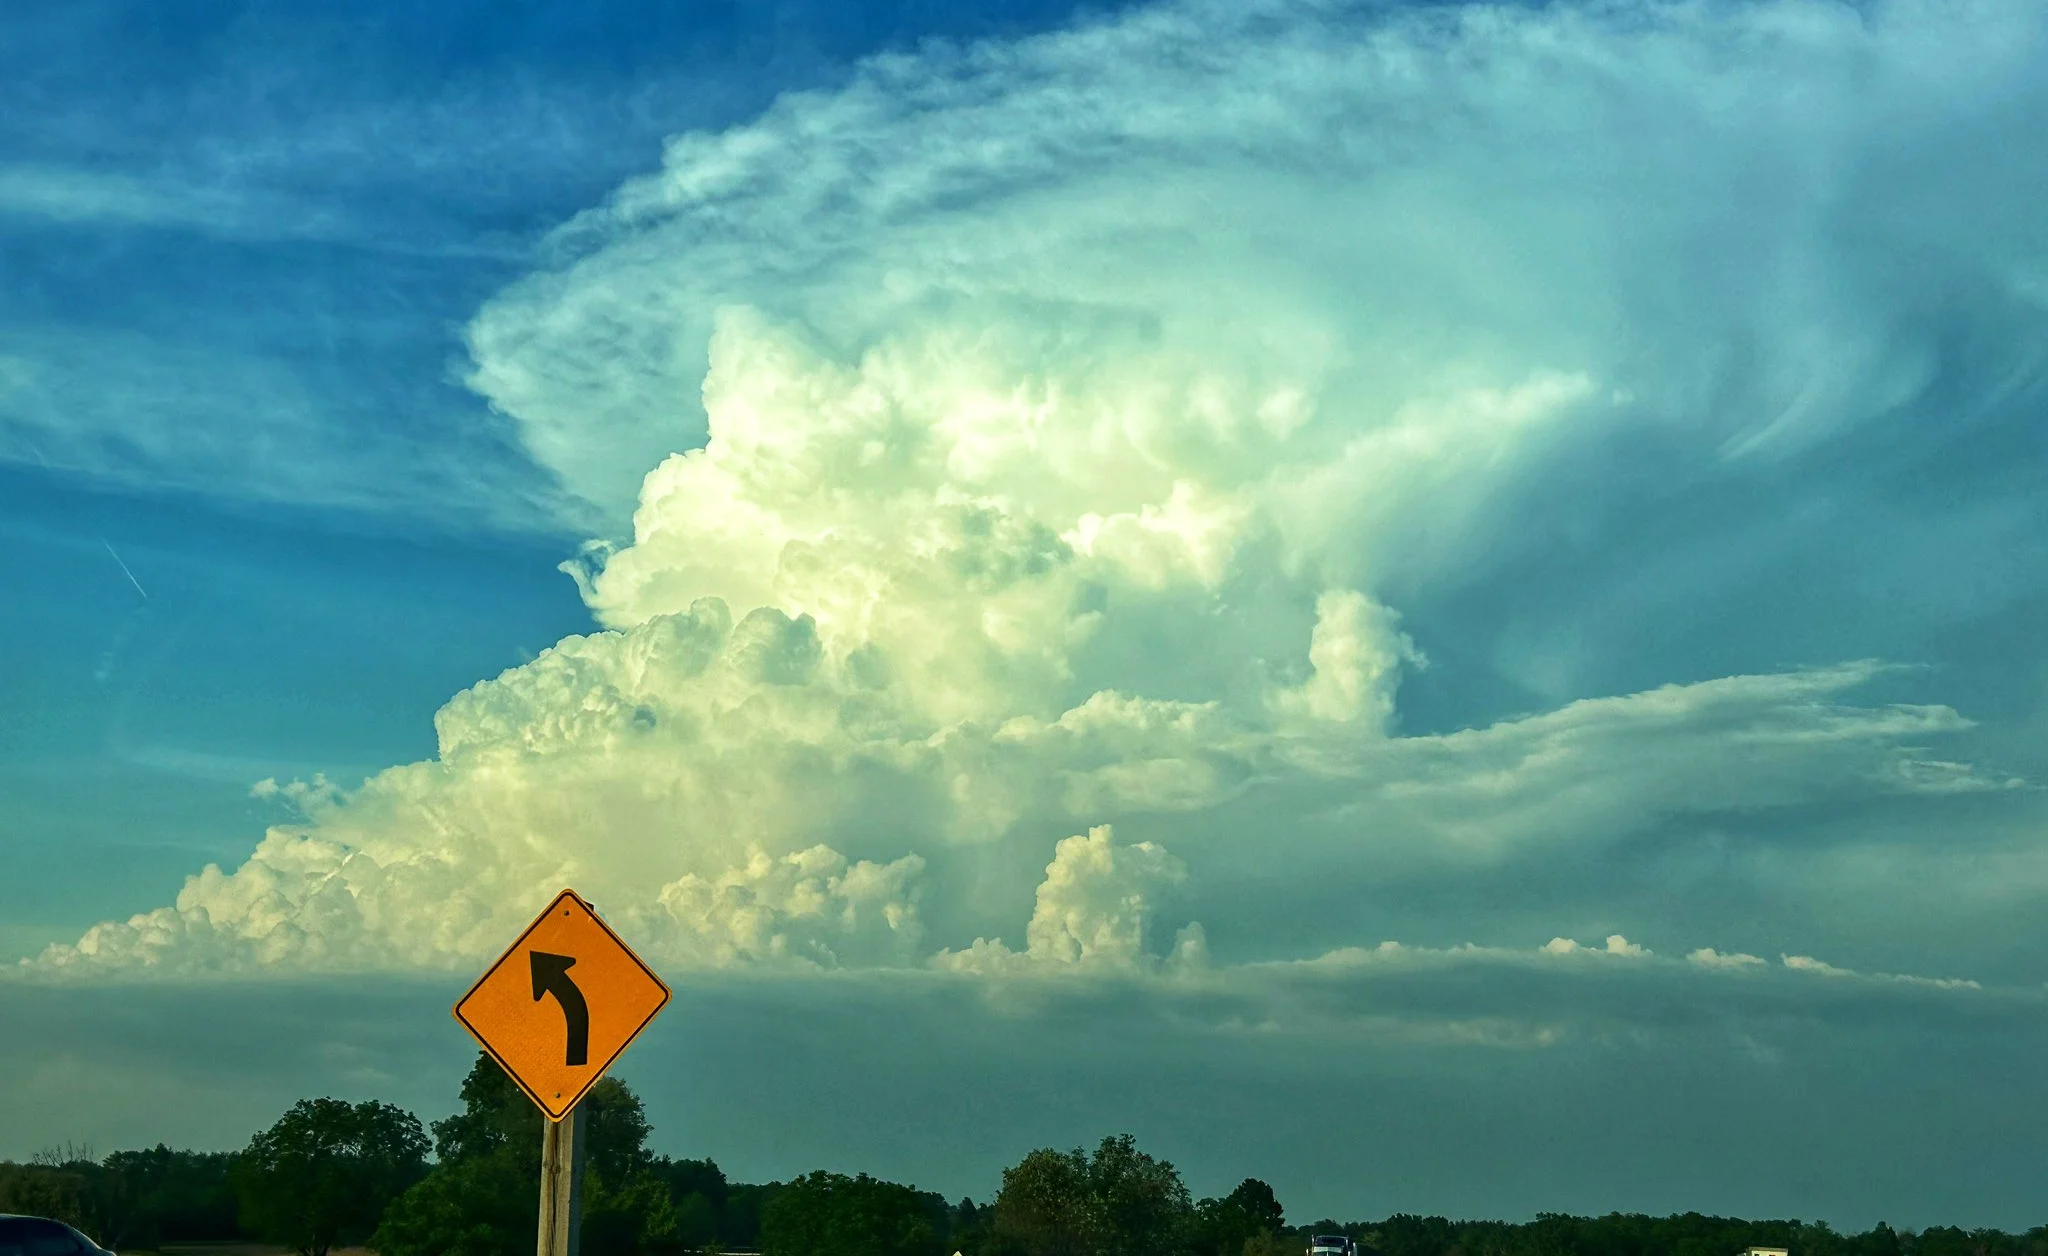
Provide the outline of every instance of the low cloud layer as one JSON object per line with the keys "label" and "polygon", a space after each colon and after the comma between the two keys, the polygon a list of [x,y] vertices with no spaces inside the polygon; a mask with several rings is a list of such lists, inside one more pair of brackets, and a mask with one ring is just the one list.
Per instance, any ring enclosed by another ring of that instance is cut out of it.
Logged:
{"label": "low cloud layer", "polygon": [[[259,790],[303,809],[303,823],[275,826],[245,865],[192,877],[176,905],[95,930],[27,965],[31,971],[336,972],[458,968],[487,958],[553,887],[572,883],[630,926],[652,955],[673,966],[915,967],[930,951],[919,907],[958,888],[926,876],[926,853],[1025,844],[1050,824],[1165,812],[1218,859],[1251,842],[1267,857],[1468,865],[1616,842],[1667,815],[1820,804],[1845,797],[1957,795],[2011,786],[1961,766],[1925,760],[1910,743],[1965,726],[1947,708],[1844,706],[1827,700],[1871,676],[1870,666],[1728,681],[1577,705],[1545,716],[1442,737],[1389,737],[1368,728],[1234,720],[1216,704],[1169,703],[1103,693],[1047,722],[1020,715],[993,730],[966,722],[906,731],[888,693],[824,669],[809,622],[762,610],[735,627],[716,603],[628,630],[577,639],[456,699],[441,713],[442,758],[385,771],[351,793],[325,783]],[[1151,842],[1117,845],[1108,823],[1058,842],[1018,953],[989,937],[936,955],[941,965],[990,973],[1033,962],[1133,967],[1168,949],[1159,898],[1189,876],[1181,857]],[[1204,832],[1205,807],[1254,788],[1272,797],[1272,829],[1251,836]],[[1183,961],[1205,953],[1199,928],[1170,946]]]}
{"label": "low cloud layer", "polygon": [[[1840,1226],[2033,1225],[2042,1151],[2028,1117],[2043,1096],[2036,1051],[2045,1020],[2038,1002],[1988,1013],[1955,1001],[1854,1003],[1852,983],[1771,967],[1737,987],[1691,979],[1685,962],[1539,955],[1485,958],[1416,954],[1348,958],[1314,981],[1285,981],[1282,1002],[1212,998],[1191,1024],[1192,999],[1070,981],[992,984],[934,974],[914,985],[832,977],[690,979],[618,1069],[647,1102],[657,1148],[675,1155],[711,1155],[738,1180],[773,1181],[816,1168],[868,1172],[985,1202],[1004,1168],[1032,1146],[1067,1146],[1126,1129],[1180,1168],[1198,1194],[1222,1194],[1248,1174],[1274,1182],[1291,1218],[1381,1216],[1392,1211],[1522,1217],[1547,1209],[1683,1211],[1706,1202],[1733,1215],[1822,1217]],[[255,991],[207,985],[0,987],[0,1012],[35,1035],[0,1035],[0,1067],[21,1083],[0,1094],[0,1154],[20,1158],[68,1138],[104,1149],[155,1143],[233,1149],[298,1098],[320,1093],[401,1103],[429,1120],[450,1111],[474,1052],[447,1015],[466,978],[270,983]],[[1602,1014],[1569,1024],[1560,1013],[1590,990]],[[1241,987],[1276,981],[1254,971]]]}

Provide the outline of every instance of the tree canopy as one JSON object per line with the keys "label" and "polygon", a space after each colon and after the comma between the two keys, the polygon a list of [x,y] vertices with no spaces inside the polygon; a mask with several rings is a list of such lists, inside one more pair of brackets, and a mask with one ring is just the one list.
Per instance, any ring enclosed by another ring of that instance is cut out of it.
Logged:
{"label": "tree canopy", "polygon": [[[511,1256],[531,1250],[538,1221],[539,1157],[545,1117],[492,1059],[480,1053],[461,1087],[462,1110],[433,1124],[438,1164],[389,1207],[370,1242],[381,1256]],[[676,1195],[672,1179],[711,1189],[724,1201],[725,1179],[711,1162],[671,1162],[654,1157],[646,1146],[650,1130],[641,1101],[621,1080],[607,1076],[584,1098],[586,1147],[581,1250],[588,1256],[640,1256],[682,1250],[686,1242],[704,1242],[715,1236],[719,1210],[699,1194]]]}
{"label": "tree canopy", "polygon": [[1006,1172],[996,1201],[994,1233],[997,1241],[1018,1248],[1026,1256],[1149,1256],[1189,1250],[1195,1216],[1187,1189],[1172,1165],[1139,1150],[1130,1134],[1104,1138],[1092,1154],[1039,1148]]}
{"label": "tree canopy", "polygon": [[948,1207],[944,1197],[862,1174],[851,1177],[819,1170],[797,1178],[784,1186],[764,1208],[761,1223],[762,1256],[943,1256],[948,1226]]}
{"label": "tree canopy", "polygon": [[1220,1199],[1202,1199],[1197,1207],[1198,1250],[1205,1256],[1244,1256],[1249,1243],[1278,1235],[1285,1227],[1284,1212],[1269,1184],[1257,1179],[1246,1178],[1228,1195]]}
{"label": "tree canopy", "polygon": [[[2048,1256],[2048,1226],[2019,1233],[1937,1226],[1915,1232],[1880,1224],[1861,1234],[1842,1234],[1819,1222],[1679,1216],[1541,1214],[1531,1221],[1455,1220],[1398,1213],[1378,1221],[1319,1220],[1291,1229],[1271,1185],[1248,1177],[1224,1196],[1193,1201],[1173,1164],[1141,1151],[1128,1134],[1103,1139],[1093,1152],[1034,1149],[1004,1172],[993,1204],[958,1201],[863,1174],[809,1173],[785,1183],[735,1183],[710,1159],[672,1159],[652,1153],[646,1110],[625,1082],[606,1078],[588,1096],[583,1245],[586,1256],[683,1256],[717,1247],[762,1249],[765,1256],[1260,1256],[1303,1256],[1309,1235],[1347,1233],[1368,1256],[1734,1256],[1748,1246],[1788,1248],[1791,1256]],[[542,1115],[495,1063],[480,1055],[461,1085],[461,1109],[431,1127],[436,1163],[427,1166],[428,1135],[413,1116],[389,1105],[322,1099],[299,1102],[239,1153],[151,1149],[118,1151],[100,1160],[75,1146],[39,1153],[29,1165],[0,1161],[0,1210],[59,1219],[120,1250],[146,1250],[166,1242],[271,1238],[310,1256],[365,1239],[380,1256],[525,1256],[535,1239]]]}
{"label": "tree canopy", "polygon": [[386,1206],[425,1174],[429,1141],[417,1118],[399,1108],[376,1101],[356,1103],[326,1098],[299,1101],[269,1129],[255,1136],[230,1173],[246,1224],[257,1234],[292,1248],[303,1256],[322,1256],[339,1243],[364,1239],[374,1230]]}

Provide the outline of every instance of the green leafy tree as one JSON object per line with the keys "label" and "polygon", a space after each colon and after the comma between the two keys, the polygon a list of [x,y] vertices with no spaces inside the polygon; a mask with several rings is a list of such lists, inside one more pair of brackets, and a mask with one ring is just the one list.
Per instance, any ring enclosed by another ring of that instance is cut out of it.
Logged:
{"label": "green leafy tree", "polygon": [[461,1110],[431,1125],[439,1162],[445,1163],[476,1158],[510,1146],[538,1152],[546,1117],[490,1057],[480,1052],[460,1087]]}
{"label": "green leafy tree", "polygon": [[385,1211],[369,1245],[382,1256],[523,1256],[533,1250],[538,1218],[538,1179],[510,1154],[489,1153],[439,1164],[424,1178],[392,1203]]}
{"label": "green leafy tree", "polygon": [[29,1165],[0,1164],[0,1211],[51,1217],[75,1226],[108,1247],[152,1249],[165,1240],[239,1239],[238,1206],[227,1176],[232,1154],[174,1151],[161,1145],[146,1151],[118,1151],[96,1163],[82,1147],[42,1153]]}
{"label": "green leafy tree", "polygon": [[723,1172],[715,1162],[709,1159],[670,1159],[663,1157],[655,1163],[678,1200],[694,1194],[703,1196],[707,1203],[715,1209],[722,1208],[726,1203],[730,1186]]}
{"label": "green leafy tree", "polygon": [[972,1198],[963,1197],[953,1209],[950,1221],[950,1247],[966,1256],[995,1256],[991,1249],[991,1233],[994,1217],[993,1207],[977,1206]]}
{"label": "green leafy tree", "polygon": [[947,1207],[943,1197],[861,1174],[851,1178],[819,1170],[788,1183],[762,1210],[761,1245],[763,1256],[943,1256]]}
{"label": "green leafy tree", "polygon": [[[674,1207],[675,1225],[673,1240],[678,1247],[694,1251],[719,1241],[728,1203],[729,1185],[723,1173],[713,1160],[671,1159],[663,1157],[654,1162],[654,1171],[667,1184]],[[757,1229],[736,1245],[751,1246],[758,1238]]]}
{"label": "green leafy tree", "polygon": [[622,1081],[608,1077],[600,1080],[583,1102],[586,1109],[587,1168],[608,1182],[621,1185],[656,1163],[645,1145],[652,1129],[646,1119],[642,1102]]}
{"label": "green leafy tree", "polygon": [[9,1164],[0,1165],[0,1212],[52,1218],[81,1228],[85,1228],[87,1184],[82,1174],[50,1164]]}
{"label": "green leafy tree", "polygon": [[124,1181],[133,1218],[114,1241],[149,1249],[166,1242],[236,1239],[242,1237],[236,1196],[229,1176],[233,1153],[203,1153],[172,1149],[160,1143],[151,1149],[113,1152],[102,1165]]}
{"label": "green leafy tree", "polygon": [[1196,1207],[1201,1248],[1214,1256],[1241,1256],[1250,1240],[1277,1233],[1285,1228],[1284,1213],[1269,1185],[1257,1179],[1247,1178],[1227,1196],[1220,1199],[1203,1199]]}
{"label": "green leafy tree", "polygon": [[[388,1208],[370,1243],[382,1256],[510,1256],[531,1250],[538,1221],[540,1154],[545,1117],[494,1061],[480,1052],[461,1088],[462,1110],[432,1125],[439,1164]],[[679,1248],[682,1223],[661,1163],[645,1147],[650,1130],[641,1101],[617,1078],[600,1079],[584,1100],[585,1175],[583,1187],[581,1249],[588,1256],[637,1256]]]}
{"label": "green leafy tree", "polygon": [[1092,1204],[1088,1159],[1079,1149],[1065,1152],[1047,1148],[1031,1151],[1019,1163],[1005,1170],[994,1206],[994,1237],[1026,1256],[1094,1256],[1099,1242],[1096,1217]]}
{"label": "green leafy tree", "polygon": [[417,1118],[399,1108],[371,1100],[357,1104],[326,1098],[298,1102],[268,1130],[258,1134],[237,1160],[231,1174],[245,1224],[261,1236],[288,1246],[303,1256],[323,1256],[338,1244],[361,1240],[373,1230],[387,1204],[423,1177],[429,1141]]}
{"label": "green leafy tree", "polygon": [[1635,1214],[1615,1214],[1594,1218],[1545,1213],[1525,1224],[1397,1215],[1380,1222],[1343,1224],[1327,1219],[1296,1229],[1292,1252],[1275,1251],[1250,1241],[1243,1256],[1300,1256],[1300,1242],[1311,1234],[1348,1233],[1385,1256],[1728,1256],[1751,1246],[1788,1248],[1793,1256],[2048,1256],[2048,1226],[2016,1236],[1997,1231],[1933,1227],[1918,1233],[1896,1231],[1882,1223],[1864,1234],[1841,1235],[1823,1223],[1714,1217],[1695,1212],[1659,1218]]}
{"label": "green leafy tree", "polygon": [[131,1245],[138,1230],[144,1228],[145,1220],[141,1214],[139,1193],[133,1180],[116,1164],[87,1161],[72,1166],[83,1181],[81,1219],[77,1227],[103,1246]]}
{"label": "green leafy tree", "polygon": [[68,1142],[61,1146],[46,1148],[33,1156],[29,1165],[21,1166],[9,1191],[19,1197],[16,1211],[58,1219],[104,1242],[120,1236],[133,1221],[127,1179],[96,1162],[90,1147]]}
{"label": "green leafy tree", "polygon": [[1903,1246],[1898,1235],[1888,1224],[1880,1222],[1873,1230],[1859,1237],[1855,1244],[1858,1256],[1903,1256]]}
{"label": "green leafy tree", "polygon": [[580,1247],[587,1256],[671,1256],[685,1250],[678,1233],[679,1221],[673,1196],[664,1180],[646,1168],[634,1171],[625,1182],[613,1185],[594,1175],[586,1176]]}
{"label": "green leafy tree", "polygon": [[582,1102],[587,1111],[584,1137],[587,1142],[580,1249],[588,1256],[654,1256],[682,1251],[675,1199],[661,1164],[645,1146],[651,1130],[641,1100],[620,1080],[605,1077]]}
{"label": "green leafy tree", "polygon": [[779,1183],[762,1184],[733,1184],[728,1188],[726,1201],[719,1220],[719,1245],[731,1248],[758,1248],[764,1211],[769,1203],[785,1188]]}
{"label": "green leafy tree", "polygon": [[1028,1256],[1157,1256],[1186,1250],[1194,1240],[1197,1217],[1185,1186],[1172,1165],[1139,1150],[1130,1134],[1105,1138],[1092,1154],[1039,1149],[1005,1172],[995,1207],[994,1237]]}
{"label": "green leafy tree", "polygon": [[696,1251],[717,1243],[720,1217],[715,1205],[703,1193],[695,1192],[677,1197],[672,1190],[671,1197],[674,1202],[675,1220],[674,1238],[677,1245],[686,1250]]}
{"label": "green leafy tree", "polygon": [[1127,1134],[1103,1139],[1089,1163],[1089,1178],[1099,1222],[1100,1256],[1150,1256],[1183,1250],[1190,1234],[1193,1211],[1189,1193],[1172,1164],[1138,1150],[1133,1137]]}

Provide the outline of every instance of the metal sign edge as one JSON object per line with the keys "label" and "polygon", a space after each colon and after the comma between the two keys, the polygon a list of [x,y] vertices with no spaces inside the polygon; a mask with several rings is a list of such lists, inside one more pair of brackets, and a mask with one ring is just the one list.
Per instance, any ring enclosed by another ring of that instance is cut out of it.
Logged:
{"label": "metal sign edge", "polygon": [[560,1122],[604,1072],[599,1071],[558,1114],[518,1073],[463,1014],[463,1007],[519,948],[564,899],[572,898],[589,913],[589,904],[571,888],[564,887],[530,922],[514,940],[452,1006],[453,1017],[514,1083],[550,1120]]}
{"label": "metal sign edge", "polygon": [[[672,990],[652,969],[603,919],[589,902],[571,888],[563,888],[452,1006],[452,1015],[479,1046],[550,1121],[557,1123],[566,1118],[618,1059],[674,997]],[[662,994],[651,1010],[581,1087],[563,1103],[559,1113],[532,1088],[462,1014],[462,1008],[516,951],[564,899],[574,899],[590,918],[653,983]]]}
{"label": "metal sign edge", "polygon": [[628,1046],[660,1010],[666,1006],[672,996],[671,989],[634,950],[603,919],[589,902],[578,896],[578,900],[592,919],[655,985],[661,992],[661,997],[654,1009],[626,1041]]}

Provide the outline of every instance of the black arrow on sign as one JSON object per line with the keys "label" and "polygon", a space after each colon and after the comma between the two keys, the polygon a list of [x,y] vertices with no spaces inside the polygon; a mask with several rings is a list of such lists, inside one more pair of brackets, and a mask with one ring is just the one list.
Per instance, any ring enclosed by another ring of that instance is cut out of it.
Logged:
{"label": "black arrow on sign", "polygon": [[583,994],[567,972],[577,961],[572,957],[534,951],[530,955],[533,999],[537,1002],[550,992],[554,995],[564,1015],[566,1027],[566,1065],[577,1066],[587,1064],[589,1028],[589,1013]]}

